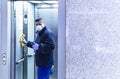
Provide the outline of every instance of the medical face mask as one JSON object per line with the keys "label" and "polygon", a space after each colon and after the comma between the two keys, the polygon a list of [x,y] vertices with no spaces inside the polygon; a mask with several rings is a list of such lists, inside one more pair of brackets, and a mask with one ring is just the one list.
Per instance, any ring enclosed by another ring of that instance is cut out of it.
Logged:
{"label": "medical face mask", "polygon": [[42,26],[41,25],[37,25],[39,26],[36,26],[36,32],[38,32],[42,30]]}

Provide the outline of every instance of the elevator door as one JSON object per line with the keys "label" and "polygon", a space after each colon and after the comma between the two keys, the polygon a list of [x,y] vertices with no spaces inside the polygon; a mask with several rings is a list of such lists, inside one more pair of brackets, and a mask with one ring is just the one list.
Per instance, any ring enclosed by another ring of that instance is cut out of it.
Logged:
{"label": "elevator door", "polygon": [[19,42],[20,38],[21,35],[24,34],[25,34],[25,38],[28,42],[28,40],[33,41],[34,39],[34,6],[30,3],[26,1],[14,1],[14,26],[15,30],[14,35],[16,36],[14,36],[15,41],[14,45],[15,43],[15,49],[14,47],[15,53],[14,51],[15,55],[15,79],[34,79],[34,51],[30,48],[29,48],[26,46],[22,47]]}

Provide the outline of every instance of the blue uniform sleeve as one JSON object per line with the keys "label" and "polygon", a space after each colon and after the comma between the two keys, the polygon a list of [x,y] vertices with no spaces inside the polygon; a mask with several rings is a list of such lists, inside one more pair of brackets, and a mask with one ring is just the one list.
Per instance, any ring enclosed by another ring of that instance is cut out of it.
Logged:
{"label": "blue uniform sleeve", "polygon": [[28,41],[26,45],[31,48],[33,47],[31,46],[35,44],[34,43],[29,41]]}

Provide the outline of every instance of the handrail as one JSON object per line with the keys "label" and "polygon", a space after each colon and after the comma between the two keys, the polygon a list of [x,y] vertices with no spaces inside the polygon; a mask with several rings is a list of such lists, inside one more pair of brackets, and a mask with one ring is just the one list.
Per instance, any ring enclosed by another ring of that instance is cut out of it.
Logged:
{"label": "handrail", "polygon": [[25,60],[25,58],[22,58],[16,62],[16,65],[19,64]]}

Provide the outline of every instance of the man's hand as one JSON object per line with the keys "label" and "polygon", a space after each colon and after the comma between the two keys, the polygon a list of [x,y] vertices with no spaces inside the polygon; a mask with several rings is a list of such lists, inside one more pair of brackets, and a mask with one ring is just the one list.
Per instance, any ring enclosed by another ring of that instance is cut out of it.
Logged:
{"label": "man's hand", "polygon": [[25,44],[27,44],[27,40],[26,42],[25,38],[22,38],[22,42]]}
{"label": "man's hand", "polygon": [[36,43],[35,42],[33,46],[32,44],[32,47],[35,51],[38,50],[39,45]]}
{"label": "man's hand", "polygon": [[27,42],[24,37],[26,36],[23,34],[20,36],[20,40],[19,41],[21,46],[25,46],[23,45],[27,44]]}

